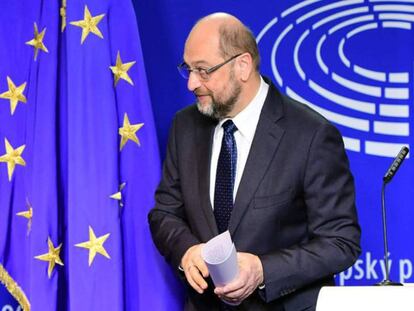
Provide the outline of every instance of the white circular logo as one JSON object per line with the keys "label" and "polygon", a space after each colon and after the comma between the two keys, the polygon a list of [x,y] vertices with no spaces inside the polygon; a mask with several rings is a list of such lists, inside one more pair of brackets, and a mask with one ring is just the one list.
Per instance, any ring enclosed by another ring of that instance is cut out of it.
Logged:
{"label": "white circular logo", "polygon": [[404,144],[409,146],[410,124],[410,106],[413,96],[414,46],[414,1],[355,0],[329,1],[306,0],[298,3],[288,8],[266,24],[256,39],[262,51],[269,51],[271,55],[262,55],[264,67],[271,69],[272,74],[280,88],[289,96],[312,107],[338,126],[343,136],[345,147],[349,150],[377,156],[394,157]]}

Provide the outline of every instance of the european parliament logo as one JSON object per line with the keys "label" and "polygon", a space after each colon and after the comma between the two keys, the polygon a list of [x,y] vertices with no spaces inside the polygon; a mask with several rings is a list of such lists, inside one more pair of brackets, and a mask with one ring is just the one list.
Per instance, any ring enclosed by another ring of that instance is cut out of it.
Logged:
{"label": "european parliament logo", "polygon": [[403,145],[409,146],[410,124],[410,104],[413,100],[414,32],[414,0],[387,1],[381,0],[358,0],[328,1],[309,0],[299,2],[287,8],[268,22],[256,38],[262,51],[269,51],[263,57],[262,63],[270,69],[280,89],[289,96],[310,106],[339,127],[347,150],[382,157],[394,157]]}

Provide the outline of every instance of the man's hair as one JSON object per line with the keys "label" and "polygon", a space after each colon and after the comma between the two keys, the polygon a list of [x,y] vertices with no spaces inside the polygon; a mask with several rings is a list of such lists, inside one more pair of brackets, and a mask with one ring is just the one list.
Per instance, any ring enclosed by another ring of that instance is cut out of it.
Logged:
{"label": "man's hair", "polygon": [[219,36],[220,34],[219,45],[220,52],[224,58],[229,58],[239,53],[249,53],[253,60],[254,67],[257,72],[259,71],[260,63],[260,56],[258,50],[257,44],[253,34],[250,29],[245,26],[241,26],[229,25],[224,24],[219,27]]}

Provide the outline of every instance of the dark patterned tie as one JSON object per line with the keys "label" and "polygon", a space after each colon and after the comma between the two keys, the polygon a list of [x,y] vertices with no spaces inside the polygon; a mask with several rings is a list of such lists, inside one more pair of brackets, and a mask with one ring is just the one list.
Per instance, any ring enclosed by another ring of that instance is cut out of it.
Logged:
{"label": "dark patterned tie", "polygon": [[237,129],[232,120],[228,120],[222,125],[224,132],[220,153],[217,166],[214,199],[214,213],[219,233],[221,233],[227,230],[233,206],[233,193],[236,170],[237,156],[237,148],[235,139],[233,134]]}

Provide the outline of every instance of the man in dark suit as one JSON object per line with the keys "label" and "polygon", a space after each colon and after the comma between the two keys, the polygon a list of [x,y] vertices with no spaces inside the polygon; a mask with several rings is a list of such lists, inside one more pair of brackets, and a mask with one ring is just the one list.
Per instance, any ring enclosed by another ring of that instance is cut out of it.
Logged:
{"label": "man in dark suit", "polygon": [[[352,265],[360,253],[360,232],[355,208],[354,185],[340,133],[327,120],[306,106],[279,93],[270,80],[259,75],[259,57],[256,42],[250,31],[235,17],[220,12],[203,18],[194,26],[185,43],[184,63],[179,66],[180,71],[188,80],[188,88],[196,95],[197,103],[178,112],[171,128],[162,179],[156,193],[156,205],[148,215],[153,239],[161,253],[188,285],[187,310],[219,310],[228,309],[222,301],[240,305],[231,308],[238,310],[283,310],[287,311],[314,310],[319,289],[325,285],[333,285],[333,275]],[[201,247],[207,240],[228,229],[238,251],[239,274],[236,279],[225,286],[213,288],[207,268],[201,257]]]}

